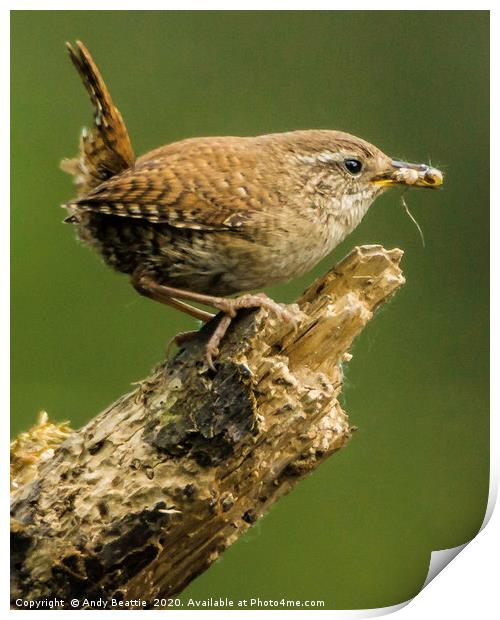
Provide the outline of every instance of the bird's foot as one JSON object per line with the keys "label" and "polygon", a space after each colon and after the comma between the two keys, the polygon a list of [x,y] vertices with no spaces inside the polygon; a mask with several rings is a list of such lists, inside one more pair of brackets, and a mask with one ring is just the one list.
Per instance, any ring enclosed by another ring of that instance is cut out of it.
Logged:
{"label": "bird's foot", "polygon": [[[226,333],[233,318],[236,317],[238,310],[253,308],[264,308],[281,320],[288,323],[293,323],[294,328],[297,329],[299,316],[283,306],[274,301],[263,293],[253,294],[245,294],[236,298],[203,297],[189,293],[190,297],[203,303],[208,303],[219,310],[223,313],[207,343],[205,356],[208,366],[215,371],[214,359],[219,353],[219,346]],[[169,353],[173,344],[181,346],[193,338],[199,332],[183,332],[174,337],[169,343],[167,349],[167,354]],[[176,290],[177,295],[180,292]]]}
{"label": "bird's foot", "polygon": [[232,320],[231,316],[225,313],[221,318],[210,338],[206,346],[205,355],[206,360],[209,367],[210,368],[215,371],[215,367],[213,361],[214,357],[217,357],[219,353],[219,346]]}
{"label": "bird's foot", "polygon": [[294,315],[287,309],[273,300],[263,293],[256,294],[245,294],[236,298],[221,298],[214,306],[226,314],[233,318],[236,316],[238,310],[252,308],[264,308],[273,314],[278,318],[285,321],[294,321]]}
{"label": "bird's foot", "polygon": [[224,313],[208,342],[206,348],[206,358],[208,366],[215,371],[213,360],[219,353],[219,346],[232,320],[236,315],[238,310],[250,308],[264,308],[281,320],[288,322],[293,322],[294,326],[297,327],[297,317],[286,308],[271,299],[263,293],[257,294],[246,294],[236,298],[222,298],[212,305]]}

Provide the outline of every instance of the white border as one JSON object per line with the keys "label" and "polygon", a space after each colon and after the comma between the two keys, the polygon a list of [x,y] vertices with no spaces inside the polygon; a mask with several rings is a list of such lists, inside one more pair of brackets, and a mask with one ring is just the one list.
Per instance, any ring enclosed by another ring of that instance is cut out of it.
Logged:
{"label": "white border", "polygon": [[[290,612],[303,616],[310,613],[325,614],[338,618],[362,618],[390,613],[399,610],[399,617],[408,619],[432,616],[470,619],[472,615],[482,618],[491,617],[493,610],[498,609],[498,558],[494,551],[500,548],[500,518],[497,511],[493,514],[498,488],[499,459],[498,448],[500,444],[499,427],[494,414],[498,409],[498,391],[492,390],[491,469],[490,495],[483,528],[488,524],[472,542],[459,548],[462,552],[438,578],[427,586],[407,607],[405,603],[394,607],[375,610],[351,611],[319,611],[311,612],[296,610]],[[185,0],[182,4],[163,2],[142,2],[140,10],[170,10],[174,9],[191,10],[323,10],[373,10],[373,4],[365,0],[357,0],[355,8],[344,3],[308,1],[306,8],[301,3],[287,1],[263,2],[258,0],[248,4],[224,1],[208,2]],[[89,1],[84,3],[48,2],[43,6],[34,2],[12,2],[3,10],[0,28],[2,75],[8,76],[10,61],[9,10],[71,10],[134,10],[138,8],[136,4],[127,0],[102,2]],[[2,97],[3,148],[1,166],[4,213],[10,200],[9,167],[10,136],[8,98]],[[7,266],[9,262],[9,234],[5,224],[0,231],[1,239],[0,250],[4,259],[2,314],[3,343],[9,343],[9,310],[6,294],[9,278]],[[410,9],[427,10],[491,10],[492,2],[478,1],[473,3],[455,2],[432,2],[423,0]],[[492,41],[492,71],[491,110],[498,106],[498,80],[495,75],[498,71],[498,21],[495,10],[491,13]],[[9,409],[9,371],[9,349],[4,345],[2,361],[4,416]],[[7,553],[5,553],[1,576],[2,608],[8,609],[9,595]],[[492,288],[491,310],[494,317],[500,315],[498,286]],[[5,489],[8,485],[8,452],[6,448],[2,453],[1,473],[4,477]],[[387,1],[377,3],[377,10],[402,10],[401,2]],[[499,231],[497,207],[494,203],[492,211],[492,246]],[[498,385],[498,366],[496,357],[492,355],[492,386]],[[2,534],[7,538],[7,493],[5,493]],[[203,611],[205,613],[234,619],[235,611]],[[492,255],[492,285],[498,285],[494,280],[499,267],[497,257]],[[499,342],[498,322],[492,324],[492,347]],[[492,117],[492,144],[499,138],[497,119]],[[491,170],[497,170],[499,157],[494,149],[491,153]],[[181,611],[168,611],[169,618],[186,618],[186,613]],[[237,611],[249,617],[263,612],[259,610]],[[158,612],[128,611],[126,618],[133,618],[135,614],[154,613]],[[52,617],[52,611],[38,611],[39,618]],[[492,183],[492,196],[496,197],[496,189]],[[91,614],[98,612],[88,611],[71,612]],[[289,611],[268,612],[283,615]],[[434,562],[439,562],[439,553]],[[20,613],[16,610],[7,613]]]}

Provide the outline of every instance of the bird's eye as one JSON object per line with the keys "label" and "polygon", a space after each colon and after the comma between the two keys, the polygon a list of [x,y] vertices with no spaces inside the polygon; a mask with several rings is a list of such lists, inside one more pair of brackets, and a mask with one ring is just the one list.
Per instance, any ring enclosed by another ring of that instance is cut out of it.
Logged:
{"label": "bird's eye", "polygon": [[357,175],[361,172],[362,168],[362,164],[359,160],[350,158],[344,160],[344,165],[346,169],[349,173],[353,175]]}

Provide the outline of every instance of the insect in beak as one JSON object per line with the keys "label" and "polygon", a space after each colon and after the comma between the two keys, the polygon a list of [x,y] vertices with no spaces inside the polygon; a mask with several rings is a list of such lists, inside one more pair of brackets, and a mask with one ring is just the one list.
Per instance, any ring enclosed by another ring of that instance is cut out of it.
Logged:
{"label": "insect in beak", "polygon": [[442,185],[443,181],[443,175],[441,171],[426,164],[415,164],[392,160],[388,171],[374,177],[371,181],[374,184],[386,187],[391,187],[401,185],[431,188],[436,188]]}

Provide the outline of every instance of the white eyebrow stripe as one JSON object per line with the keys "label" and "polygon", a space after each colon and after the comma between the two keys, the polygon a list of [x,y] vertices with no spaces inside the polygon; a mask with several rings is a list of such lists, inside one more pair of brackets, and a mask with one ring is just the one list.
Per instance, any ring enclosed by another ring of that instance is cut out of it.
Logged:
{"label": "white eyebrow stripe", "polygon": [[313,155],[297,155],[297,159],[304,163],[313,164],[318,162],[323,163],[336,163],[344,160],[345,156],[344,154],[337,152],[338,153],[333,153],[329,151],[323,151],[317,153]]}

